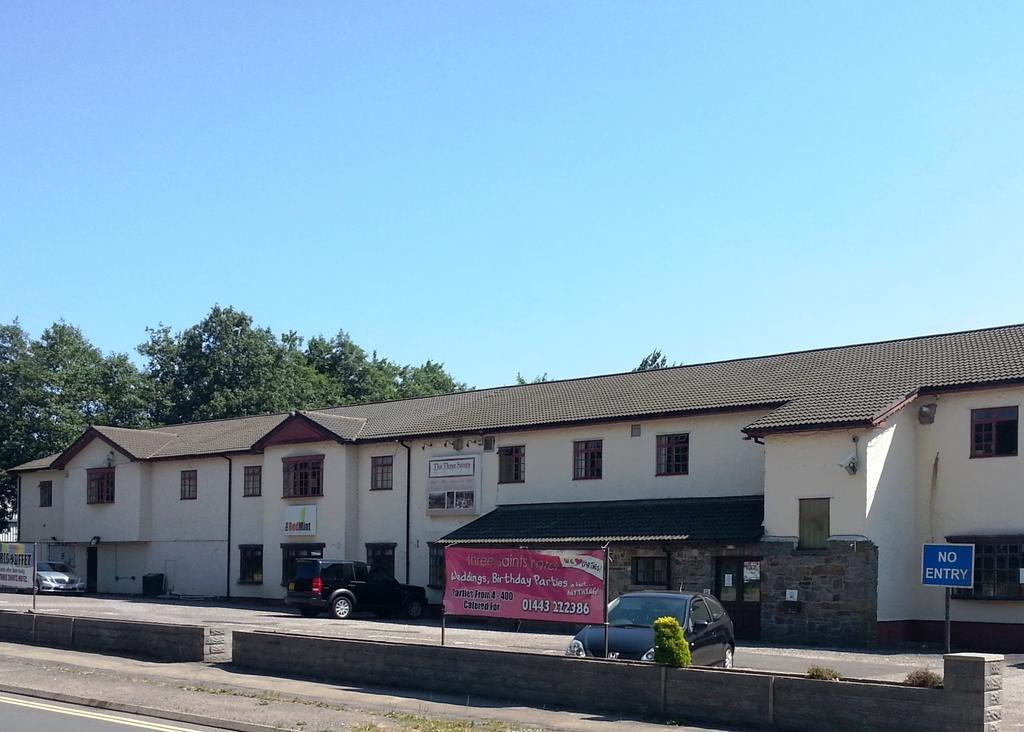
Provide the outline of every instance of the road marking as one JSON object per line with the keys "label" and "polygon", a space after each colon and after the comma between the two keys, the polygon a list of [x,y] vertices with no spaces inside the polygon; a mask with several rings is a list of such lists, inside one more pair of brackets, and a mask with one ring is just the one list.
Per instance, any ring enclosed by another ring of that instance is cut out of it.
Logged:
{"label": "road marking", "polygon": [[23,700],[4,696],[0,696],[0,703],[15,705],[40,710],[103,721],[160,732],[196,732],[195,728],[188,728],[153,722],[129,719],[100,712],[89,711],[59,706],[42,702]]}

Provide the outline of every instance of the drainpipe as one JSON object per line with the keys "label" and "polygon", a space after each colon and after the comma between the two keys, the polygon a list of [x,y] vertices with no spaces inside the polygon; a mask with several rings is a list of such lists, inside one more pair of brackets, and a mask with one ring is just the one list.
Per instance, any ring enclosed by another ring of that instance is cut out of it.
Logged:
{"label": "drainpipe", "polygon": [[405,448],[407,457],[406,464],[406,495],[405,518],[405,580],[406,584],[410,584],[410,537],[411,515],[411,447],[402,440],[398,440],[398,443]]}
{"label": "drainpipe", "polygon": [[227,500],[227,539],[226,562],[226,598],[230,599],[231,595],[231,556],[232,552],[231,541],[232,511],[232,485],[233,463],[231,458],[226,455],[221,455],[228,463]]}
{"label": "drainpipe", "polygon": [[22,543],[23,539],[21,530],[22,516],[21,518],[22,502],[22,477],[20,473],[16,475],[16,499],[17,521],[17,541]]}

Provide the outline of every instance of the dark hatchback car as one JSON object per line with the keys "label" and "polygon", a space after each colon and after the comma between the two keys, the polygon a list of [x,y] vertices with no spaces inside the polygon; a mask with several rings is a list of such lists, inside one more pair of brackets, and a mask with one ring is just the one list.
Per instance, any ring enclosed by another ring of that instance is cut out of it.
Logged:
{"label": "dark hatchback car", "polygon": [[301,559],[296,564],[295,577],[289,581],[285,604],[297,607],[304,617],[315,617],[326,611],[338,619],[348,618],[354,610],[367,610],[383,615],[402,613],[411,618],[419,618],[427,605],[425,588],[401,584],[388,573],[359,561],[318,559]]}
{"label": "dark hatchback car", "polygon": [[[609,657],[627,660],[654,661],[654,620],[666,616],[675,617],[683,628],[691,649],[693,665],[733,667],[735,643],[732,621],[717,599],[707,594],[695,592],[644,591],[624,594],[612,601],[608,608],[609,631],[608,636]],[[569,644],[566,655],[604,657],[604,626],[587,626],[578,633]]]}

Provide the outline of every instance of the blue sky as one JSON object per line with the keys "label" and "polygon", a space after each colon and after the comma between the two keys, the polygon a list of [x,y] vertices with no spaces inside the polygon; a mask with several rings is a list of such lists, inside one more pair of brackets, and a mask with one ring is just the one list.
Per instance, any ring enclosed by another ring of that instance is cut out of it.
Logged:
{"label": "blue sky", "polygon": [[189,326],[217,303],[245,309],[263,325],[310,335],[347,329],[359,344],[406,363],[440,358],[458,378],[480,387],[510,382],[517,372],[564,377],[628,370],[655,346],[674,360],[695,362],[1023,321],[1024,185],[1024,5],[1017,3],[304,3],[105,3],[4,3],[0,15],[0,321],[17,318],[34,333],[60,317],[78,325],[104,350],[131,351],[149,325]]}

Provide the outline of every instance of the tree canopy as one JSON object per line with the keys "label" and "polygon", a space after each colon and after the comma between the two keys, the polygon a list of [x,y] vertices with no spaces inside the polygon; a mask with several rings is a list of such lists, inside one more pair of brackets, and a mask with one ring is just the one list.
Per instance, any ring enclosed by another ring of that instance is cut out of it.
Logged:
{"label": "tree canopy", "polygon": [[[76,439],[90,424],[143,427],[446,393],[468,389],[467,385],[454,379],[441,362],[428,359],[420,365],[402,365],[362,349],[342,329],[332,338],[316,335],[307,342],[293,330],[278,336],[269,329],[255,325],[251,316],[235,308],[215,306],[201,321],[177,333],[163,323],[147,330],[148,338],[137,349],[143,360],[141,368],[125,353],[104,354],[74,326],[61,321],[52,325],[34,340],[17,321],[0,326],[0,470],[59,451]],[[0,519],[12,515],[16,498],[14,476],[0,472]]]}
{"label": "tree canopy", "polygon": [[670,364],[665,356],[660,349],[655,349],[644,357],[639,364],[633,371],[636,372],[661,369],[681,365],[677,363]]}

